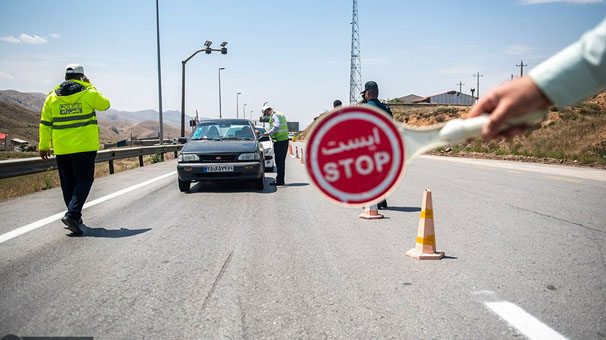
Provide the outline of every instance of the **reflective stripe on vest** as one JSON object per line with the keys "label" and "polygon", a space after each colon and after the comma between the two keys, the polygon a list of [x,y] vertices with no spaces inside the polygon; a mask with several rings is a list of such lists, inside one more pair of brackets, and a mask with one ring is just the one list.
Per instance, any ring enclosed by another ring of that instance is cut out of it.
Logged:
{"label": "reflective stripe on vest", "polygon": [[98,124],[97,120],[89,120],[89,121],[77,123],[62,125],[53,125],[52,128],[55,129],[63,129],[79,127],[85,126],[93,124],[98,125]]}

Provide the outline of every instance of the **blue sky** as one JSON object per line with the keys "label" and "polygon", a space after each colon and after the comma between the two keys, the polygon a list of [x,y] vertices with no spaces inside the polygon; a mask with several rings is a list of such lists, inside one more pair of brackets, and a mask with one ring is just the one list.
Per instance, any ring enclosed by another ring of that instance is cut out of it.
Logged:
{"label": "blue sky", "polygon": [[[302,129],[322,112],[331,108],[334,98],[348,103],[351,36],[352,0],[297,1],[293,0],[230,0],[214,1],[160,0],[160,26],[163,103],[163,110],[181,110],[181,61],[203,46],[204,41],[211,40],[216,48],[221,41],[228,41],[228,54],[199,54],[186,64],[186,113],[191,114],[198,110],[202,117],[218,116],[218,67],[226,67],[221,73],[223,117],[236,117],[236,92],[241,92],[238,109],[241,115],[245,103],[247,116],[258,117],[263,102],[268,101],[291,121],[300,121]],[[516,65],[522,59],[531,68],[574,41],[606,17],[606,2],[602,0],[427,0],[421,1],[389,0],[359,0],[359,17],[363,81],[378,81],[382,100],[412,94],[423,96],[456,89],[459,81],[464,82],[463,93],[477,86],[473,73],[481,72],[480,94],[520,73]],[[47,93],[62,80],[65,65],[72,62],[81,63],[94,85],[109,98],[114,109],[131,111],[158,108],[155,0],[56,1],[4,0],[0,2],[0,89]]]}

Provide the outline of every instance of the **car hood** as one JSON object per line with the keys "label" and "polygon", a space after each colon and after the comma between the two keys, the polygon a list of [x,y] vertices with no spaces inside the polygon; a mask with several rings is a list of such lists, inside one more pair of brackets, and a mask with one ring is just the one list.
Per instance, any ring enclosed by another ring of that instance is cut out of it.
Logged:
{"label": "car hood", "polygon": [[230,140],[217,141],[209,140],[191,140],[183,147],[182,152],[189,153],[230,153],[253,152],[257,151],[257,141],[246,141],[238,140],[240,141]]}

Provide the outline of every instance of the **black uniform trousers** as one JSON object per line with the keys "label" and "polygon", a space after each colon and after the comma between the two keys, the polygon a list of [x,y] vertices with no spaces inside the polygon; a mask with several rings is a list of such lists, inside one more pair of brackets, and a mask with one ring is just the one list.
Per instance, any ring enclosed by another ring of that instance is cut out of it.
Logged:
{"label": "black uniform trousers", "polygon": [[61,186],[65,203],[68,209],[67,215],[78,221],[82,215],[81,211],[86,200],[94,180],[96,151],[85,152],[61,155],[57,155],[56,157],[60,178]]}
{"label": "black uniform trousers", "polygon": [[274,151],[276,167],[277,169],[276,184],[284,184],[285,168],[285,161],[287,154],[288,150],[289,140],[275,142],[273,143],[274,147]]}

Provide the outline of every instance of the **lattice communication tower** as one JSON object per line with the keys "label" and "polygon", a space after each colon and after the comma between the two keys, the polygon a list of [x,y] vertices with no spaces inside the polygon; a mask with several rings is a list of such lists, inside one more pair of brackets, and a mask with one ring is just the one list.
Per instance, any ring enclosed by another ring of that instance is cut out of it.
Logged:
{"label": "lattice communication tower", "polygon": [[354,104],[358,102],[359,95],[362,90],[360,51],[359,26],[358,25],[358,0],[353,0],[353,12],[351,26],[352,24],[351,52],[350,86],[350,96],[349,103]]}

